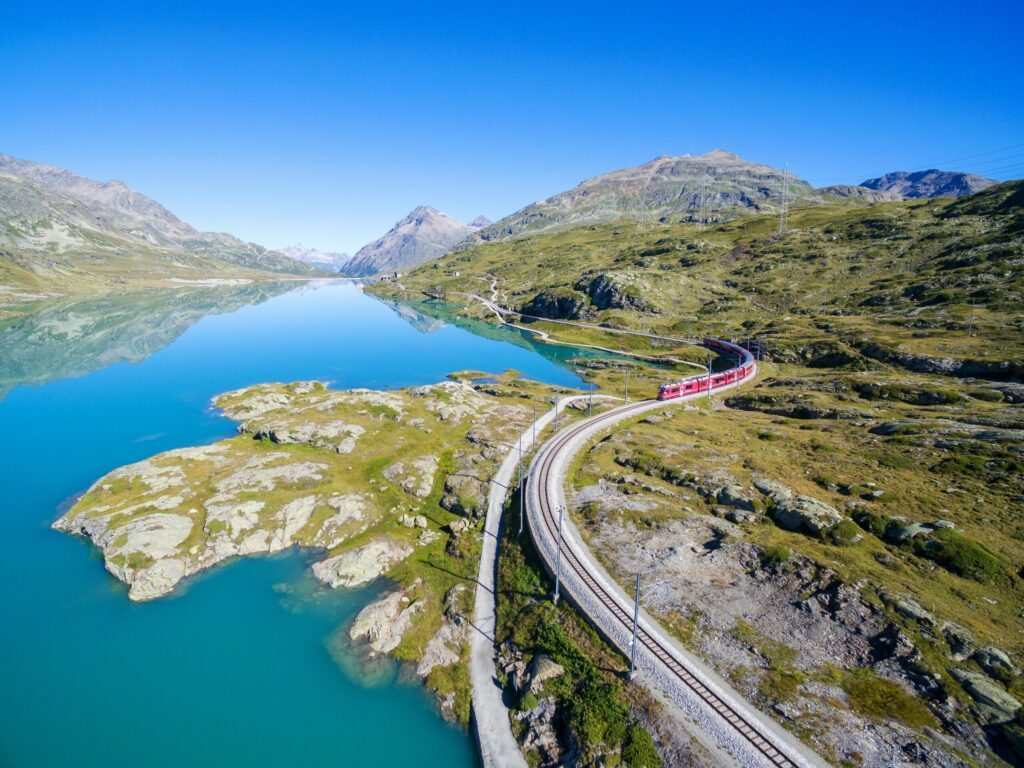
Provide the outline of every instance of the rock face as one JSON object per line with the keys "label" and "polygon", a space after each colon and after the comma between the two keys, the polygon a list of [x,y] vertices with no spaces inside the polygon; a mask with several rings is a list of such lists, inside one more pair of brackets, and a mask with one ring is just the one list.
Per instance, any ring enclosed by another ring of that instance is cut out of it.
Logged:
{"label": "rock face", "polygon": [[860,186],[868,189],[889,193],[902,200],[922,198],[967,196],[983,190],[998,183],[997,181],[969,173],[932,170],[909,172],[901,171],[889,173],[877,178],[865,180]]}
{"label": "rock face", "polygon": [[415,209],[379,239],[361,248],[341,270],[345,274],[358,277],[390,272],[414,266],[440,257],[473,232],[475,228],[460,222],[442,212],[428,206],[420,206]]}
{"label": "rock face", "polygon": [[[625,168],[588,179],[572,189],[526,207],[482,229],[459,247],[590,222],[616,221],[625,218],[664,221],[696,220],[701,210],[701,190],[703,181],[705,213],[708,218],[718,218],[737,210],[774,210],[781,199],[783,173],[777,169],[746,161],[728,152],[717,149],[700,156],[662,156],[640,166]],[[788,200],[813,192],[807,181],[788,175]]]}
{"label": "rock face", "polygon": [[316,578],[334,588],[358,586],[369,582],[386,572],[392,566],[412,554],[412,547],[389,539],[377,539],[367,544],[314,564],[312,570]]}
{"label": "rock face", "polygon": [[567,288],[543,291],[537,294],[521,308],[523,313],[541,318],[579,320],[586,317],[590,308],[590,302],[588,296],[579,291]]}
{"label": "rock face", "polygon": [[599,310],[615,309],[648,312],[652,311],[653,307],[643,294],[643,290],[626,275],[619,275],[611,273],[603,273],[592,277],[587,275],[574,286],[577,290],[587,294],[592,305]]}
{"label": "rock face", "polygon": [[827,504],[811,497],[797,494],[781,483],[767,478],[759,478],[754,481],[755,487],[770,499],[769,513],[779,525],[789,530],[801,530],[818,535],[836,526],[842,521],[843,517],[839,511]]}

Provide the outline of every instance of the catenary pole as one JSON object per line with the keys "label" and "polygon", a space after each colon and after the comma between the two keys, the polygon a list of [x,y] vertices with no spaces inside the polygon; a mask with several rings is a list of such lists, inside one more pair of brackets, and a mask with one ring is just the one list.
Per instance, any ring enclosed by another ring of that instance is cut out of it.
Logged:
{"label": "catenary pole", "polygon": [[559,508],[559,519],[556,564],[555,581],[555,589],[553,601],[556,606],[560,596],[560,567],[562,540],[562,533],[564,510],[564,506]]}
{"label": "catenary pole", "polygon": [[640,595],[640,586],[641,576],[639,572],[636,575],[636,587],[633,620],[630,665],[629,679],[633,680],[636,673],[636,669],[635,664],[636,656],[638,621],[638,615]]}

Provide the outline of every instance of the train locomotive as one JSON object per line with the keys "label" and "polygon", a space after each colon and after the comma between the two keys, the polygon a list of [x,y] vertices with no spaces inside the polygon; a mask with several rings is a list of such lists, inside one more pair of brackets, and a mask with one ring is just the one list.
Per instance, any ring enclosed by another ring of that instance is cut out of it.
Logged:
{"label": "train locomotive", "polygon": [[710,338],[705,338],[702,345],[711,349],[735,355],[738,361],[737,366],[721,372],[708,374],[699,374],[674,382],[662,385],[659,389],[657,400],[664,400],[688,396],[732,385],[754,375],[757,366],[753,354],[748,350],[731,342]]}

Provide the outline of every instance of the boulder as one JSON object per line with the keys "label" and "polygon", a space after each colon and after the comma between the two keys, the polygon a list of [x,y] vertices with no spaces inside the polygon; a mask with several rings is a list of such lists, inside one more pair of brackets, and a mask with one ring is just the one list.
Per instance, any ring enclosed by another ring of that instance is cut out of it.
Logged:
{"label": "boulder", "polygon": [[536,654],[526,670],[525,691],[537,695],[541,694],[544,682],[565,673],[564,667],[545,654]]}
{"label": "boulder", "polygon": [[362,546],[313,564],[312,570],[316,578],[334,588],[358,586],[373,580],[412,553],[412,546],[384,538],[374,540]]}
{"label": "boulder", "polygon": [[972,657],[984,671],[992,677],[1003,682],[1008,682],[1018,675],[1018,670],[1006,653],[999,649],[992,646],[987,646],[977,650]]}
{"label": "boulder", "polygon": [[1021,707],[1021,703],[1001,686],[982,674],[956,668],[951,668],[950,673],[964,688],[983,710],[988,715],[996,722],[1005,722],[1011,719]]}
{"label": "boulder", "polygon": [[832,506],[811,497],[797,494],[783,484],[768,478],[757,478],[754,482],[755,487],[769,498],[771,502],[769,513],[776,523],[786,529],[795,531],[802,530],[815,534],[820,534],[838,525],[843,519],[842,514]]}
{"label": "boulder", "polygon": [[940,630],[950,648],[950,657],[956,661],[964,661],[974,653],[975,646],[974,639],[970,632],[960,625],[950,622],[945,622]]}

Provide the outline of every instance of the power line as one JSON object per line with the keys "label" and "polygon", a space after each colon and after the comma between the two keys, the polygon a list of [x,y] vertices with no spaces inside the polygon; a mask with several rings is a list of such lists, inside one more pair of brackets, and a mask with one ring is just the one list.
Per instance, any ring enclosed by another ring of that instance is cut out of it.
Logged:
{"label": "power line", "polygon": [[1020,143],[997,149],[986,152],[979,153],[971,155],[954,158],[949,160],[945,160],[934,164],[939,165],[982,157],[1012,149],[1024,147],[1024,142]]}

